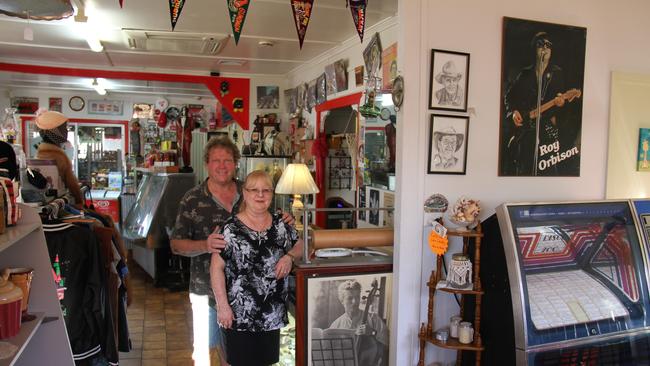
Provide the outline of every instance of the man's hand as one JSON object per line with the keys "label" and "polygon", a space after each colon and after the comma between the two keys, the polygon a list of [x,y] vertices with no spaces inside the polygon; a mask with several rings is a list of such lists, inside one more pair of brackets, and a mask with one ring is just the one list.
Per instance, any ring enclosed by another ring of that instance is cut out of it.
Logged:
{"label": "man's hand", "polygon": [[516,125],[514,126],[521,127],[523,124],[523,119],[519,111],[517,110],[515,110],[512,116],[513,122]]}
{"label": "man's hand", "polygon": [[286,212],[282,212],[282,221],[292,226],[295,226],[295,221],[296,221],[292,214]]}
{"label": "man's hand", "polygon": [[229,329],[231,328],[233,323],[234,317],[232,310],[229,304],[226,303],[218,307],[217,313],[218,317],[218,323],[222,328]]}
{"label": "man's hand", "polygon": [[209,235],[206,240],[206,249],[208,253],[219,253],[225,248],[226,244],[223,238],[223,235],[218,233],[219,227],[217,226],[212,234]]}

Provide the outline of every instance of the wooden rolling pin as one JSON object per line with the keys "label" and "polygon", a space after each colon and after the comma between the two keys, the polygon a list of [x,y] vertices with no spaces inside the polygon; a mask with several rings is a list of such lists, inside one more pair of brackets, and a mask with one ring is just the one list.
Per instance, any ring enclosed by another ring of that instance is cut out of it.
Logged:
{"label": "wooden rolling pin", "polygon": [[363,228],[359,229],[344,229],[322,230],[316,230],[312,231],[312,240],[313,248],[317,249],[339,247],[349,248],[387,246],[392,246],[394,242],[394,230],[391,228],[381,228],[377,229],[371,228]]}

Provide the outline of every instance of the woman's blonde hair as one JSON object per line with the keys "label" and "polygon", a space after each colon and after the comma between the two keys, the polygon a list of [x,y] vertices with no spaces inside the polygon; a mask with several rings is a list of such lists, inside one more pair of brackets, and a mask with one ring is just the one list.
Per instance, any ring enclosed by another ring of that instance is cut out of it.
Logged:
{"label": "woman's blonde hair", "polygon": [[[264,181],[273,191],[273,182],[271,178],[268,173],[263,170],[255,170],[247,175],[244,181],[243,185],[243,189],[250,189],[255,183],[259,181]],[[246,205],[245,200],[242,200],[239,207],[239,212],[244,212]]]}

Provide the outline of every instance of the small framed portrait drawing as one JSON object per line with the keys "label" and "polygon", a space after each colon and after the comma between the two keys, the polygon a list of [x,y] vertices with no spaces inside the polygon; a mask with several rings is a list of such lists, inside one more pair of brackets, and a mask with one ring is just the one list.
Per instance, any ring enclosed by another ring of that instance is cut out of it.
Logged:
{"label": "small framed portrait drawing", "polygon": [[468,84],[470,55],[466,53],[433,49],[431,53],[430,83],[429,98],[430,100],[429,109],[467,112],[467,106]]}
{"label": "small framed portrait drawing", "polygon": [[429,143],[428,174],[466,174],[466,169],[469,117],[433,114],[431,117]]}

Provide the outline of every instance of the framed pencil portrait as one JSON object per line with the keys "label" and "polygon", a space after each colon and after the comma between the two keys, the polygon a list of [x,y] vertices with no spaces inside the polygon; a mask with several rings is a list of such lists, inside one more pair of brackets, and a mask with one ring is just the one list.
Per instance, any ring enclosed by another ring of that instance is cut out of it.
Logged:
{"label": "framed pencil portrait", "polygon": [[467,104],[470,54],[452,51],[432,49],[431,52],[429,102],[429,109],[438,110],[465,112],[467,111]]}
{"label": "framed pencil portrait", "polygon": [[428,174],[465,174],[466,170],[469,117],[437,114],[431,114],[429,144],[428,167]]}

